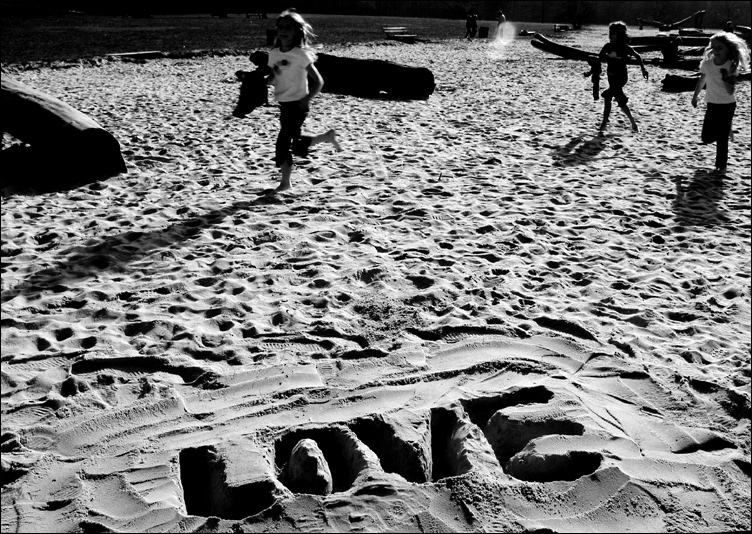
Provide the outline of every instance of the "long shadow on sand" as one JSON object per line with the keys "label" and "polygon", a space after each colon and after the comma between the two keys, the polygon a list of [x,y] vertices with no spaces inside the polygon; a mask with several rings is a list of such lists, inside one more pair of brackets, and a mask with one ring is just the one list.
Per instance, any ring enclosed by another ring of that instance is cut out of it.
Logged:
{"label": "long shadow on sand", "polygon": [[75,246],[61,251],[56,255],[59,259],[49,266],[32,274],[25,280],[3,292],[0,301],[4,303],[12,300],[19,295],[31,296],[46,291],[59,292],[67,290],[66,282],[85,279],[97,273],[109,270],[123,272],[128,264],[143,258],[160,249],[169,250],[181,243],[198,237],[202,231],[215,225],[239,211],[249,209],[258,204],[283,203],[277,196],[263,195],[252,201],[240,201],[224,208],[210,211],[204,214],[175,222],[166,228],[146,232],[130,231],[116,235],[103,237],[93,244],[82,246]]}
{"label": "long shadow on sand", "polygon": [[674,177],[676,189],[676,195],[672,207],[675,214],[677,224],[681,226],[690,226],[694,225],[713,226],[726,224],[730,222],[728,215],[724,212],[720,204],[724,196],[724,175],[704,170],[697,170],[690,179],[680,175]]}
{"label": "long shadow on sand", "polygon": [[57,160],[48,153],[30,146],[16,145],[3,149],[0,155],[0,164],[2,168],[2,178],[0,178],[0,189],[3,198],[13,195],[27,195],[31,196],[74,189],[81,186],[95,183],[108,177],[88,174],[81,170],[74,171],[66,168]]}
{"label": "long shadow on sand", "polygon": [[600,152],[602,152],[606,146],[606,138],[596,135],[589,139],[584,139],[584,136],[580,135],[575,137],[563,146],[554,149],[552,156],[560,165],[568,166],[584,164],[588,161],[596,158]]}

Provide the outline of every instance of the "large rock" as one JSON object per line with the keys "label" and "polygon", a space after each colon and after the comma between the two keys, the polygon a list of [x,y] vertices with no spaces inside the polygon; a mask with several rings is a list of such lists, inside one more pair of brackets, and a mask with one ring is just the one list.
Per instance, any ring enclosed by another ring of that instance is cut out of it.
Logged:
{"label": "large rock", "polygon": [[292,451],[286,469],[284,478],[288,488],[295,493],[303,493],[325,495],[332,493],[333,483],[331,472],[323,453],[314,440],[305,438],[299,441]]}
{"label": "large rock", "polygon": [[92,177],[101,178],[128,172],[120,150],[120,144],[114,136],[105,130],[92,118],[57,98],[4,75],[1,82],[1,99],[0,128],[35,149],[31,161],[41,158],[48,160],[56,174],[62,172],[88,178]]}

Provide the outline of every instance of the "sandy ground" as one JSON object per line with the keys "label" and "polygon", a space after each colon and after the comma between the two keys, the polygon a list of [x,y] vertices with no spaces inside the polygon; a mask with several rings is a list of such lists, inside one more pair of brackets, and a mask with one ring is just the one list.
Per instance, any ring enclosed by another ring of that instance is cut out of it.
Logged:
{"label": "sandy ground", "polygon": [[[339,130],[343,153],[322,145],[294,171],[292,191],[264,197],[278,180],[272,161],[278,111],[273,104],[239,120],[230,115],[239,90],[233,72],[251,67],[246,57],[165,59],[19,71],[13,76],[88,113],[120,140],[129,172],[95,184],[50,193],[6,192],[2,205],[2,532],[401,531],[713,532],[750,529],[750,84],[740,84],[728,175],[712,176],[714,148],[698,144],[704,104],[693,110],[689,94],[661,93],[662,70],[651,66],[647,83],[632,66],[627,92],[641,132],[634,135],[617,109],[604,138],[595,136],[603,102],[593,102],[586,65],[543,55],[521,38],[502,46],[490,41],[362,45],[323,50],[348,57],[378,58],[432,69],[438,88],[428,101],[371,100],[324,93],[314,103],[305,131]],[[605,27],[560,38],[595,52],[606,41]],[[309,467],[296,472],[289,467],[292,450],[307,437]],[[314,495],[316,477],[330,482],[331,494]]]}

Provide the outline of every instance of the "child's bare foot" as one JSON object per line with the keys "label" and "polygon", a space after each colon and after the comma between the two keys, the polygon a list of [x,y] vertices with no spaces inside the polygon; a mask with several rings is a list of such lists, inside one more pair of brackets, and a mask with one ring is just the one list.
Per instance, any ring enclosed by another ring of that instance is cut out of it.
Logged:
{"label": "child's bare foot", "polygon": [[632,132],[636,133],[639,132],[639,129],[637,124],[636,123],[632,123]]}
{"label": "child's bare foot", "polygon": [[336,151],[342,151],[342,149],[339,143],[338,142],[336,134],[336,130],[332,129],[331,129],[325,134],[326,136],[326,140],[333,145]]}
{"label": "child's bare foot", "polygon": [[279,192],[286,191],[291,189],[291,184],[288,180],[287,182],[281,182],[278,186],[274,191],[275,192]]}

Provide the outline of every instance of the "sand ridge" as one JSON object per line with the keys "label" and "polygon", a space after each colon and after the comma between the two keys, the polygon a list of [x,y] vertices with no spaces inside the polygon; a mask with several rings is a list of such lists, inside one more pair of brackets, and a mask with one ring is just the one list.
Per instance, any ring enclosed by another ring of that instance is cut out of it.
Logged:
{"label": "sand ridge", "polygon": [[[277,107],[259,108],[243,120],[230,116],[239,89],[233,72],[250,67],[245,57],[166,59],[20,71],[13,76],[88,113],[120,139],[130,172],[100,183],[41,194],[6,192],[2,205],[2,337],[3,531],[106,529],[118,531],[420,530],[709,531],[749,529],[750,85],[740,83],[728,177],[711,177],[714,148],[698,145],[703,111],[690,108],[689,95],[660,93],[662,70],[651,68],[648,83],[631,70],[627,93],[641,132],[635,135],[616,109],[604,138],[595,136],[603,103],[593,102],[585,65],[543,56],[521,38],[500,49],[486,41],[342,46],[330,52],[431,68],[438,90],[426,101],[382,101],[324,93],[315,100],[305,130],[339,129],[343,153],[321,146],[294,170],[292,190],[274,197],[262,194],[277,184],[272,162]],[[293,494],[281,480],[289,453],[300,438],[316,441],[330,465],[335,492],[326,496]],[[605,28],[593,28],[563,40],[596,51],[605,39]]]}

